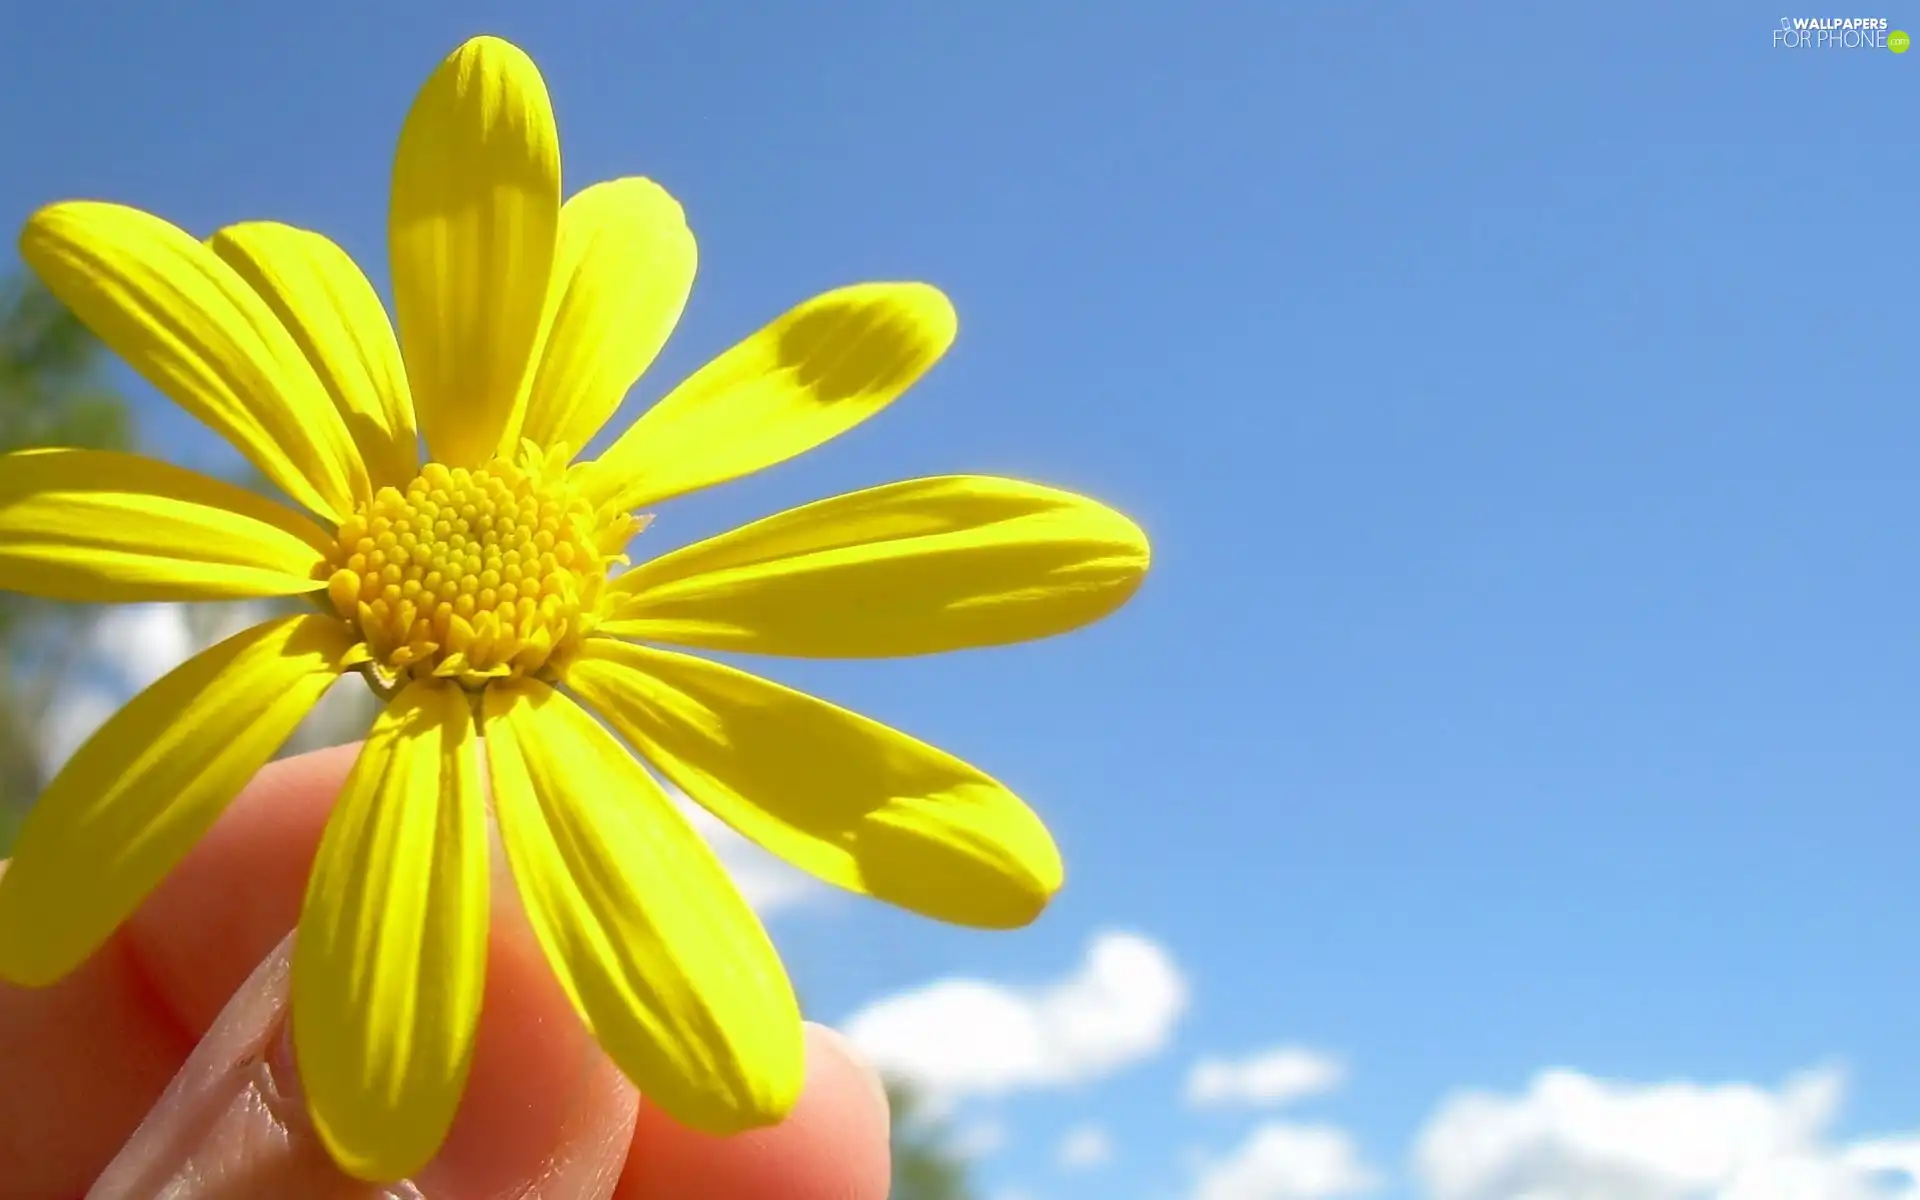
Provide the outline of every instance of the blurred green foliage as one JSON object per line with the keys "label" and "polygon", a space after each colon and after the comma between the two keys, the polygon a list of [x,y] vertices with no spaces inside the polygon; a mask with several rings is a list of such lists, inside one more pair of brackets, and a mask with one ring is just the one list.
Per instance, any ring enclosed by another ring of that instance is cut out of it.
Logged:
{"label": "blurred green foliage", "polygon": [[0,282],[0,449],[11,450],[43,446],[80,446],[123,450],[131,445],[133,429],[128,402],[105,379],[109,360],[104,347],[63,304],[30,276],[22,275]]}
{"label": "blurred green foliage", "polygon": [[[0,453],[54,445],[124,450],[133,443],[133,424],[129,405],[108,380],[109,359],[104,347],[64,305],[24,272],[0,282]],[[60,678],[73,667],[97,614],[95,609],[0,592],[0,855],[9,847],[21,813],[43,785],[40,760],[41,726]]]}
{"label": "blurred green foliage", "polygon": [[968,1200],[973,1195],[965,1162],[950,1149],[950,1132],[945,1123],[928,1110],[922,1097],[907,1084],[890,1080],[887,1084],[887,1097],[891,1112],[892,1200]]}

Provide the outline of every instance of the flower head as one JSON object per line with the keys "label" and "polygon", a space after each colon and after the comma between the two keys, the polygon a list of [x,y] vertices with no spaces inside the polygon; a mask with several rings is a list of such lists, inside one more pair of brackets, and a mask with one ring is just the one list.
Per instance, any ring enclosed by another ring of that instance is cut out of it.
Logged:
{"label": "flower head", "polygon": [[479,37],[449,56],[422,90],[399,138],[389,228],[397,338],[379,298],[351,258],[320,234],[268,222],[230,226],[203,242],[140,210],[91,201],[53,204],[27,223],[21,252],[50,288],[156,387],[224,435],[305,512],[157,460],[107,452],[50,449],[0,457],[0,588],[78,602],[304,596],[313,610],[257,625],[199,654],[134,698],[75,755],[32,810],[0,887],[0,978],[32,986],[62,977],[104,942],[341,675],[358,671],[387,700],[323,833],[295,944],[293,1028],[303,1082],[320,1136],[342,1167],[368,1180],[409,1175],[439,1147],[465,1084],[484,978],[489,879],[481,755],[514,884],[557,978],[602,1046],[652,1101],[696,1128],[729,1133],[780,1119],[793,1105],[803,1073],[798,1006],[765,931],[647,765],[746,837],[827,881],[949,922],[1003,928],[1033,920],[1062,882],[1061,860],[1038,817],[995,779],[903,732],[673,646],[795,656],[894,657],[1046,637],[1101,618],[1132,595],[1149,561],[1139,528],[1091,500],[1015,480],[962,476],[910,480],[813,503],[624,569],[651,505],[790,459],[866,419],[900,395],[945,352],[956,330],[951,306],[922,283],[859,283],[804,302],[694,373],[590,461],[575,461],[671,333],[692,283],[696,247],[677,203],[647,179],[615,179],[560,200],[558,137],[542,80],[519,49]]}
{"label": "flower head", "polygon": [[497,458],[474,470],[430,462],[404,489],[387,486],[340,524],[329,558],[328,594],[335,612],[358,630],[379,679],[447,678],[476,689],[491,681],[540,676],[565,666],[597,623],[609,565],[619,560],[640,523],[630,513],[597,513],[568,482],[569,456],[564,446],[549,452],[529,441],[513,459]]}

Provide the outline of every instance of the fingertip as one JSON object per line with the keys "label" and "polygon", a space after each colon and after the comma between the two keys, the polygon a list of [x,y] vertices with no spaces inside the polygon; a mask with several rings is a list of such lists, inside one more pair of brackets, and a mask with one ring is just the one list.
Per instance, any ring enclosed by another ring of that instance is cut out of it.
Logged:
{"label": "fingertip", "polygon": [[345,746],[269,764],[236,798],[212,829],[105,945],[70,975],[47,989],[0,988],[0,1195],[77,1195],[113,1155],[255,967],[293,927],[318,833],[359,747]]}
{"label": "fingertip", "polygon": [[435,1159],[416,1180],[426,1195],[481,1196],[513,1194],[517,1186],[550,1175],[556,1157],[581,1158],[586,1126],[611,1122],[624,1134],[632,1105],[631,1089],[598,1050],[547,963],[496,844],[484,998],[462,1101],[446,1140]]}
{"label": "fingertip", "polygon": [[848,1038],[838,1030],[828,1026],[809,1024],[807,1028],[810,1042],[822,1043],[821,1054],[831,1054],[834,1060],[831,1069],[851,1074],[866,1090],[882,1121],[883,1136],[891,1137],[891,1105],[883,1079]]}
{"label": "fingertip", "polygon": [[716,1137],[688,1130],[642,1099],[626,1168],[615,1194],[616,1200],[658,1200],[695,1195],[707,1200],[752,1200],[776,1194],[788,1200],[885,1200],[890,1189],[889,1112],[881,1082],[843,1037],[823,1026],[807,1025],[807,1079],[800,1101],[790,1116],[779,1125],[731,1137]]}
{"label": "fingertip", "polygon": [[[398,1193],[432,1196],[606,1196],[627,1157],[636,1100],[633,1089],[597,1048],[547,965],[497,852],[483,1005],[461,1101],[451,1129],[431,1161]],[[285,1029],[291,963],[297,952],[298,934],[284,937],[273,957],[230,1002],[196,1055],[209,1069],[182,1073],[200,1082],[175,1088],[149,1117],[138,1151],[117,1166],[118,1196],[175,1195],[150,1180],[244,1179],[250,1182],[233,1194],[363,1196],[375,1191],[346,1178],[326,1154],[307,1108],[299,1055]],[[203,1188],[182,1183],[181,1196],[201,1196]]]}
{"label": "fingertip", "polygon": [[107,952],[94,955],[70,976],[46,989],[23,989],[0,983],[0,1196],[32,1198],[80,1195],[133,1129],[192,1048],[194,1038],[151,1008],[136,964],[112,942]]}
{"label": "fingertip", "polygon": [[294,927],[320,833],[361,747],[355,742],[268,763],[238,795],[214,825],[138,909],[119,933],[141,962],[157,999],[183,1027],[196,1034],[205,1032],[255,967]]}

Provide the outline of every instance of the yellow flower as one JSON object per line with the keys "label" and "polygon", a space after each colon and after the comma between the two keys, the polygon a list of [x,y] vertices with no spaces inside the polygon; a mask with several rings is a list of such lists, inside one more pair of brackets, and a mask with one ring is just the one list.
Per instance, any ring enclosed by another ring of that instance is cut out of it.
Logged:
{"label": "yellow flower", "polygon": [[810,299],[710,362],[631,425],[597,461],[572,463],[664,343],[692,286],[696,246],[674,199],[639,177],[597,184],[561,203],[557,135],[542,78],[522,51],[481,37],[447,58],[421,91],[399,137],[389,227],[397,339],[373,287],[344,252],[319,234],[272,223],[236,224],[203,243],[155,216],[103,202],[61,202],[34,215],[21,238],[23,256],[53,290],[155,386],[225,436],[312,517],[199,474],[134,455],[57,448],[0,458],[0,588],[76,602],[308,596],[316,611],[262,623],[193,658],[128,703],[75,756],[32,810],[0,887],[0,978],[42,986],[81,964],[174,865],[339,675],[358,670],[388,699],[321,839],[294,952],[293,1033],[315,1125],[344,1169],[374,1181],[413,1173],[441,1143],[465,1081],[482,989],[490,879],[481,756],[512,875],[552,967],[596,1039],[651,1100],[691,1126],[723,1134],[779,1120],[794,1103],[803,1073],[799,1012],[762,926],[667,793],[586,705],[667,780],[748,838],[827,881],[949,922],[1006,928],[1032,921],[1063,881],[1060,858],[1042,822],[1001,783],[931,746],[823,701],[661,645],[808,657],[906,656],[1044,637],[1099,619],[1134,592],[1149,563],[1145,536],[1122,515],[1075,495],[1012,480],[964,476],[909,480],[803,506],[619,572],[639,509],[788,460],[865,420],[898,396],[942,355],[956,332],[948,300],[923,283],[863,283]]}

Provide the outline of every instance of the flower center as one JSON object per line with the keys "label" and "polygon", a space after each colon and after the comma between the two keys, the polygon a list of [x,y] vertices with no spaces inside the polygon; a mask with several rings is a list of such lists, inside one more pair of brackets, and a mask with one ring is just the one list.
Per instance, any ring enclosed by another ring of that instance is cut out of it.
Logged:
{"label": "flower center", "polygon": [[477,470],[429,463],[404,491],[388,486],[341,524],[329,560],[329,596],[338,616],[357,628],[383,684],[437,675],[476,689],[490,680],[537,674],[564,662],[594,625],[609,565],[626,561],[620,550],[641,525],[627,514],[599,514],[568,485],[565,448],[545,453],[528,443],[514,459],[497,458]]}

